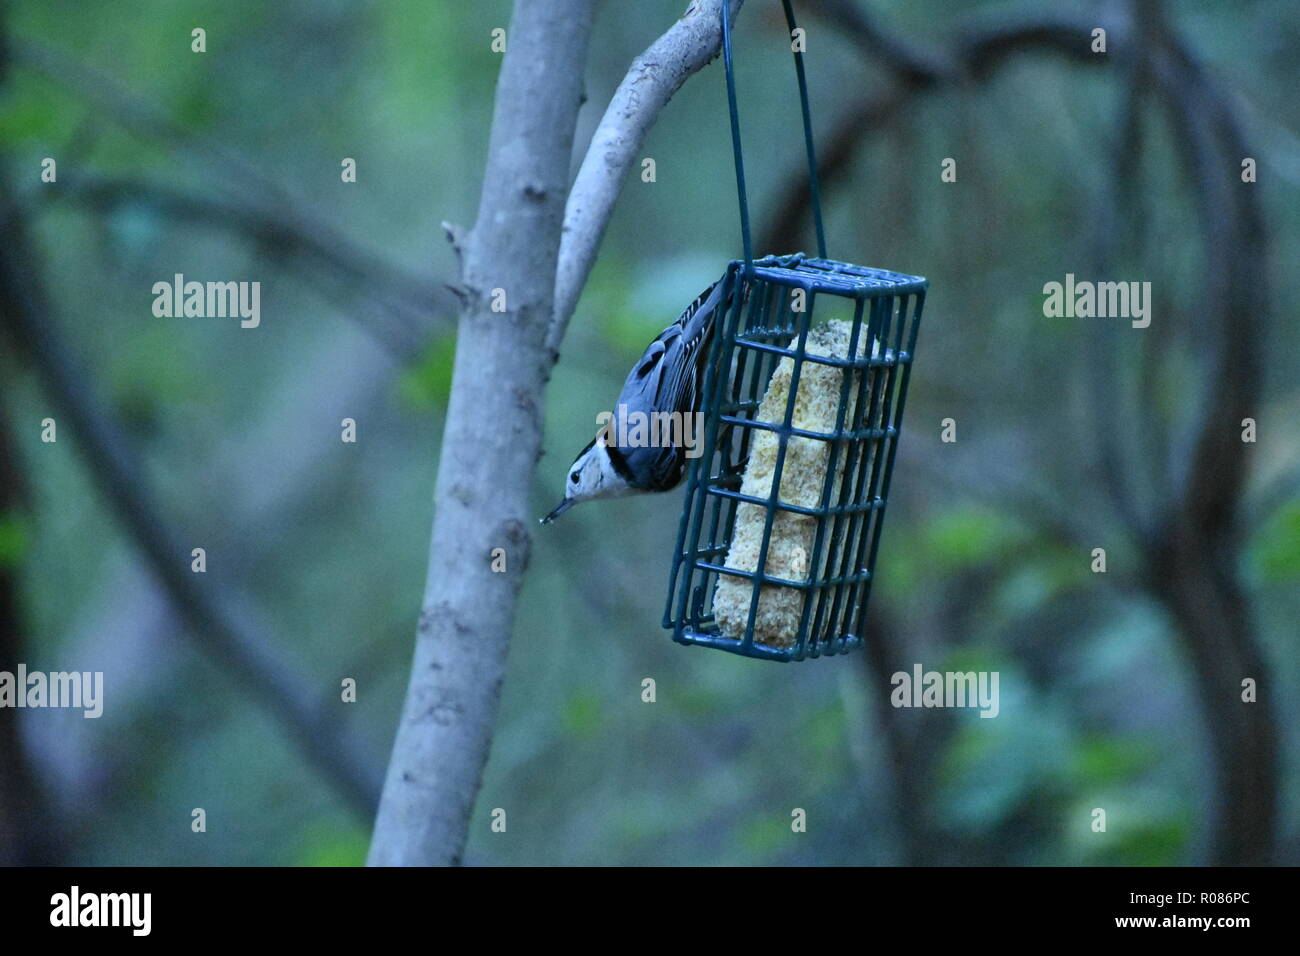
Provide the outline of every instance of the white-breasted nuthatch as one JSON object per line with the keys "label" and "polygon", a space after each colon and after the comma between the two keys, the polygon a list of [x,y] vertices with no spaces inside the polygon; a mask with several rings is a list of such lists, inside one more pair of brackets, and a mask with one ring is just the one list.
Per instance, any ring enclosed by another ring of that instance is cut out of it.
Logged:
{"label": "white-breasted nuthatch", "polygon": [[[681,439],[701,406],[705,366],[716,320],[725,313],[730,297],[723,298],[726,285],[725,278],[714,283],[653,340],[627,377],[612,416],[575,459],[567,474],[564,499],[540,523],[549,523],[580,501],[645,492],[664,492],[676,487],[682,479],[689,451]],[[646,425],[669,420],[678,423],[674,440],[646,441]],[[636,440],[627,441],[629,421],[641,427]]]}

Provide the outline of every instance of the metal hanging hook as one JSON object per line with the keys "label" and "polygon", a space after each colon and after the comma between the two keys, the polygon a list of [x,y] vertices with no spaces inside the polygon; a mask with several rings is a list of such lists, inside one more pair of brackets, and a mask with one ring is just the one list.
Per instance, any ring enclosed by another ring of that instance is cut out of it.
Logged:
{"label": "metal hanging hook", "polygon": [[[723,0],[721,7],[722,42],[741,227],[746,280],[753,274],[753,253],[743,156],[740,135],[737,100],[735,86],[731,32],[730,0]],[[812,201],[818,253],[822,259],[827,257],[819,178],[817,167],[803,54],[791,44],[795,62],[809,171],[810,193]],[[792,39],[797,29],[791,0],[782,0],[787,23]]]}

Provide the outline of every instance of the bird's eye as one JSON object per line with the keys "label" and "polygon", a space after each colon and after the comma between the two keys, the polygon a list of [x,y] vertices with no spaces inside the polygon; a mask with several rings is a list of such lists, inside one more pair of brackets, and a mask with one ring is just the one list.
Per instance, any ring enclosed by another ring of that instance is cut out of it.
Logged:
{"label": "bird's eye", "polygon": [[580,476],[578,471],[574,471],[569,475],[571,483],[577,484]]}

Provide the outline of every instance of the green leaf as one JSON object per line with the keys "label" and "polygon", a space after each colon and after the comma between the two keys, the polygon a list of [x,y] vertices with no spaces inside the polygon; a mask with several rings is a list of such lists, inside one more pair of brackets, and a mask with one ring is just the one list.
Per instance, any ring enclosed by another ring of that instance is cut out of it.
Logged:
{"label": "green leaf", "polygon": [[416,408],[441,408],[446,406],[451,390],[456,345],[454,336],[445,336],[434,342],[419,361],[402,374],[399,384],[399,392],[404,401]]}
{"label": "green leaf", "polygon": [[747,821],[743,826],[740,835],[740,842],[749,853],[756,857],[768,856],[786,844],[787,836],[791,833],[789,820],[768,815],[764,815]]}
{"label": "green leaf", "polygon": [[565,730],[573,736],[584,737],[592,735],[602,724],[602,708],[600,699],[591,693],[579,691],[571,695],[565,705],[562,715],[562,722]]}
{"label": "green leaf", "polygon": [[27,544],[26,524],[22,517],[17,512],[7,512],[0,515],[0,568],[11,568],[18,564],[26,550]]}
{"label": "green leaf", "polygon": [[1250,549],[1250,559],[1260,577],[1266,582],[1278,582],[1292,579],[1300,575],[1300,497],[1280,507],[1256,537]]}
{"label": "green leaf", "polygon": [[1151,748],[1138,741],[1111,736],[1094,736],[1079,742],[1072,755],[1071,771],[1079,777],[1081,785],[1091,788],[1114,783],[1133,777],[1148,766],[1152,755]]}
{"label": "green leaf", "polygon": [[302,866],[339,867],[363,866],[368,848],[366,837],[360,833],[349,834],[324,836],[307,847],[297,864]]}
{"label": "green leaf", "polygon": [[1020,539],[1019,529],[1007,518],[991,510],[970,508],[946,512],[933,519],[925,530],[926,543],[936,559],[949,569],[973,566],[990,561]]}

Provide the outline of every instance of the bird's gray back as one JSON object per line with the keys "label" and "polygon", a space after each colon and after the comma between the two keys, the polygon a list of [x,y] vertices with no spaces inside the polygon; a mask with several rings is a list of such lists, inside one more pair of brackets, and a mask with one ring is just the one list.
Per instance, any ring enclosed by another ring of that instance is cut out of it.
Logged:
{"label": "bird's gray back", "polygon": [[[704,363],[714,326],[724,307],[725,278],[713,284],[692,302],[676,321],[663,330],[647,348],[626,379],[615,410],[614,428],[624,414],[676,413],[679,428],[688,427],[684,417],[700,410]],[[639,478],[650,476],[654,488],[671,487],[680,479],[685,450],[679,446],[662,442],[656,447],[618,447],[631,473]]]}

